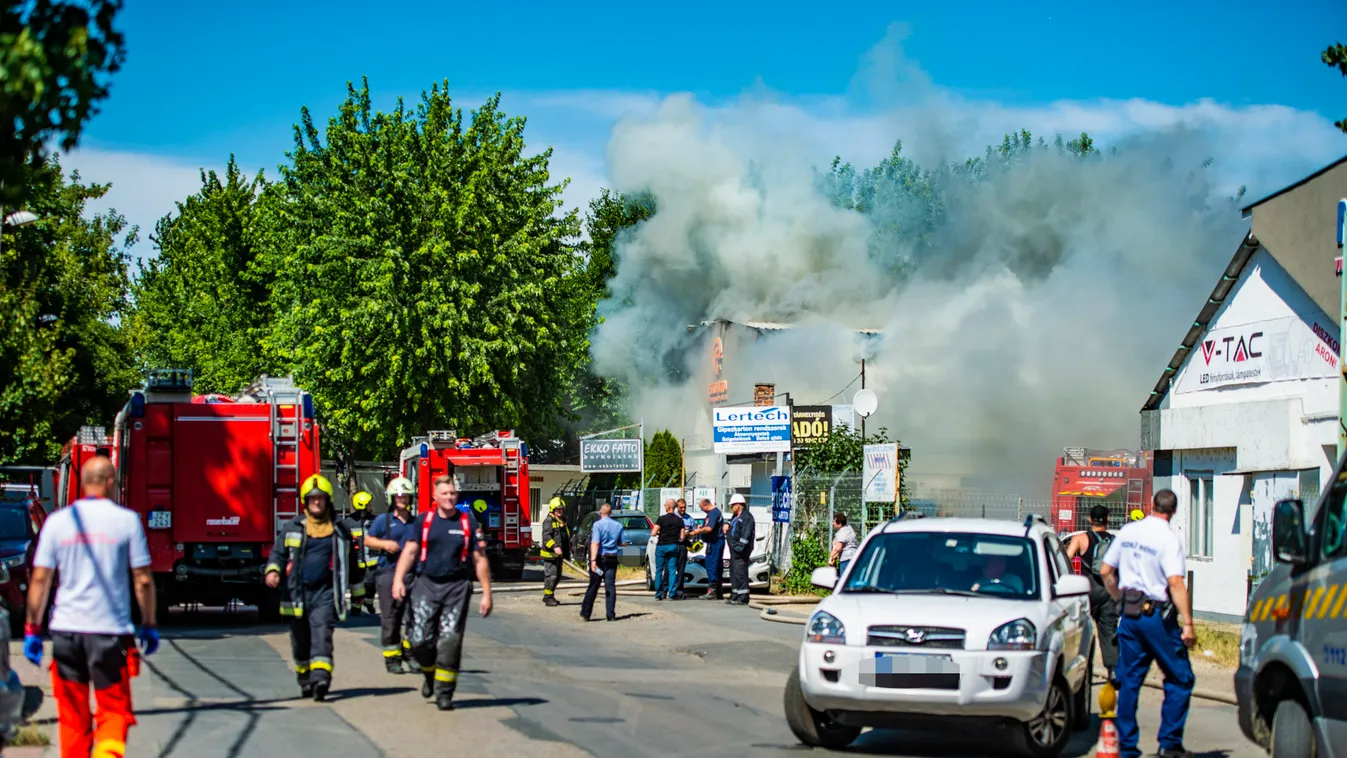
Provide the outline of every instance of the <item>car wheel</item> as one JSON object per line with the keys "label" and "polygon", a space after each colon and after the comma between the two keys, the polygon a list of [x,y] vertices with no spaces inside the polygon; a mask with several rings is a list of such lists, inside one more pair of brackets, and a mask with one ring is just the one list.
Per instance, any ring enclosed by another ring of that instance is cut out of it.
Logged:
{"label": "car wheel", "polygon": [[1018,736],[1022,753],[1033,758],[1054,758],[1062,752],[1066,745],[1070,736],[1071,704],[1068,687],[1064,679],[1058,675],[1054,681],[1048,692],[1043,711],[1036,717],[1028,722],[1021,724]]}
{"label": "car wheel", "polygon": [[1091,725],[1091,698],[1093,683],[1093,672],[1094,654],[1093,646],[1089,655],[1083,683],[1079,692],[1074,696],[1072,714],[1072,726],[1076,732],[1088,730]]}
{"label": "car wheel", "polygon": [[1283,700],[1277,706],[1273,719],[1270,746],[1270,758],[1315,758],[1317,751],[1317,744],[1311,724],[1305,711],[1298,702],[1291,700]]}
{"label": "car wheel", "polygon": [[787,724],[796,737],[805,745],[811,747],[822,747],[832,750],[839,750],[848,746],[859,736],[861,728],[835,724],[823,713],[812,709],[804,699],[798,669],[792,671],[786,685],[784,697],[784,707]]}

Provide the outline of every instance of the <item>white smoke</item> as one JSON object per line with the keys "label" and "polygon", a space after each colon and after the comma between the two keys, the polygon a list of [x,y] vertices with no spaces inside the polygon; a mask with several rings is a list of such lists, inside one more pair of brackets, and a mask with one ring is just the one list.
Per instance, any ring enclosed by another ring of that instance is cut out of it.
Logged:
{"label": "white smoke", "polygon": [[[691,351],[688,325],[711,319],[785,322],[798,328],[726,347],[732,401],[747,401],[753,382],[773,382],[798,404],[821,402],[851,382],[867,356],[867,383],[881,398],[871,428],[883,425],[913,450],[913,472],[978,474],[985,489],[1044,498],[1055,458],[1065,446],[1137,448],[1140,408],[1246,229],[1234,204],[1215,188],[1203,159],[1220,157],[1206,134],[1181,127],[1145,132],[1103,147],[1118,151],[1086,160],[1049,148],[1030,151],[1006,171],[992,171],[984,181],[946,181],[944,222],[925,251],[902,234],[877,234],[881,226],[909,221],[903,208],[865,215],[838,207],[820,190],[817,172],[831,157],[782,128],[775,103],[758,96],[712,113],[688,95],[668,97],[652,116],[624,120],[615,127],[608,149],[609,176],[614,190],[651,193],[658,211],[618,245],[618,270],[592,350],[596,370],[631,382],[635,407],[650,427],[688,432],[706,408],[705,353]],[[938,94],[896,111],[916,115],[892,125],[894,139],[920,133],[927,166],[939,159],[962,160],[960,139],[940,132],[948,119]],[[884,336],[867,342],[855,333],[864,328],[881,329]],[[906,263],[908,274],[895,275],[895,261]]]}

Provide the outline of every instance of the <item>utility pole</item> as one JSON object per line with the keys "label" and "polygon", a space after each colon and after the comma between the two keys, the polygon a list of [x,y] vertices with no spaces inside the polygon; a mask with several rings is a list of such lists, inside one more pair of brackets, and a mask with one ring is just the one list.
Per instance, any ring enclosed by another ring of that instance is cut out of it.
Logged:
{"label": "utility pole", "polygon": [[[861,358],[861,389],[866,389],[866,362],[865,358]],[[862,441],[864,444],[865,436],[865,425],[866,417],[862,414],[861,421],[861,433]]]}

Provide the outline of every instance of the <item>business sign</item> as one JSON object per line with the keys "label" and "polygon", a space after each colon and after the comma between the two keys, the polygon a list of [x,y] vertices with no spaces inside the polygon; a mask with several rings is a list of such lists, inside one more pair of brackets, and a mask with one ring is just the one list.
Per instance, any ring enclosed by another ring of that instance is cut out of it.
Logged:
{"label": "business sign", "polygon": [[640,439],[590,439],[580,441],[580,460],[582,471],[588,473],[625,472],[638,472],[642,470],[642,458],[643,446]]}
{"label": "business sign", "polygon": [[863,465],[864,499],[868,502],[897,502],[899,456],[897,443],[865,445],[863,451]]}
{"label": "business sign", "polygon": [[790,523],[791,519],[792,493],[791,478],[787,476],[771,476],[772,494],[772,511],[773,521],[777,523]]}
{"label": "business sign", "polygon": [[1186,364],[1174,380],[1174,393],[1194,392],[1230,386],[1292,380],[1334,377],[1338,375],[1338,357],[1332,346],[1338,344],[1337,328],[1329,324],[1309,324],[1296,316],[1233,327],[1209,330],[1191,352]]}
{"label": "business sign", "polygon": [[779,452],[789,452],[791,443],[790,412],[788,406],[771,406],[767,407],[719,407],[713,409],[713,448],[715,453],[724,454]]}
{"label": "business sign", "polygon": [[837,429],[846,428],[855,430],[855,415],[854,406],[850,404],[836,405],[831,406],[832,412],[832,428]]}
{"label": "business sign", "polygon": [[700,504],[703,499],[709,500],[714,506],[717,502],[716,488],[712,487],[699,487],[694,490],[693,495],[695,499],[689,506],[689,512],[696,517],[700,517],[701,513],[699,508]]}
{"label": "business sign", "polygon": [[658,508],[661,515],[664,513],[664,504],[668,501],[677,501],[682,495],[680,488],[660,488]]}
{"label": "business sign", "polygon": [[796,449],[826,442],[829,437],[833,421],[832,406],[792,406],[792,433],[793,443]]}
{"label": "business sign", "polygon": [[708,403],[712,405],[728,401],[728,385],[726,380],[718,380],[708,384]]}

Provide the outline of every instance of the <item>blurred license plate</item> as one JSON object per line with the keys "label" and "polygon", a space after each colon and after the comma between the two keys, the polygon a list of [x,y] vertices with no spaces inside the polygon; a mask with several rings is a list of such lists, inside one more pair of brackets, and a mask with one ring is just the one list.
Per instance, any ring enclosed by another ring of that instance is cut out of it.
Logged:
{"label": "blurred license plate", "polygon": [[874,668],[879,673],[918,673],[959,674],[959,667],[953,660],[951,656],[943,655],[877,652],[875,655]]}
{"label": "blurred license plate", "polygon": [[863,661],[860,668],[860,680],[865,686],[901,689],[926,689],[957,690],[959,686],[959,667],[950,656],[942,655],[895,653],[877,652],[874,659]]}

